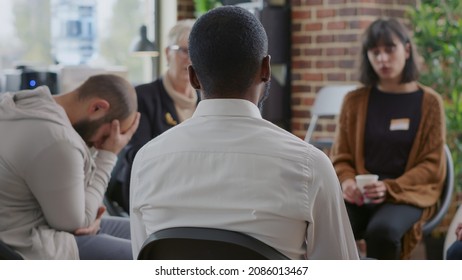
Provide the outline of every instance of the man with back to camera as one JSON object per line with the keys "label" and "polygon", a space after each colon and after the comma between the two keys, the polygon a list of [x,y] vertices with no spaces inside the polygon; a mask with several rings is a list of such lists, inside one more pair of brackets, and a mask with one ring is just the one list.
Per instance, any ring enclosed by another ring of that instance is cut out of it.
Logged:
{"label": "man with back to camera", "polygon": [[254,15],[242,8],[233,6],[224,6],[212,10],[200,17],[194,25],[189,38],[189,52],[192,63],[189,67],[190,80],[192,85],[201,92],[202,98],[192,118],[172,128],[148,143],[136,154],[131,179],[130,213],[133,254],[136,258],[143,243],[150,233],[167,228],[183,226],[221,228],[245,233],[266,243],[292,259],[358,259],[355,242],[346,212],[339,183],[330,160],[324,153],[288,132],[262,119],[259,109],[268,92],[271,73],[267,38],[264,28]]}
{"label": "man with back to camera", "polygon": [[135,91],[128,81],[115,75],[96,75],[88,79],[74,91],[62,95],[52,96],[45,85],[35,89],[3,94],[0,98],[0,177],[0,239],[26,259],[132,259],[129,226],[128,219],[113,217],[101,217],[105,208],[101,206],[109,177],[116,160],[116,156],[129,140],[138,126],[139,118]]}

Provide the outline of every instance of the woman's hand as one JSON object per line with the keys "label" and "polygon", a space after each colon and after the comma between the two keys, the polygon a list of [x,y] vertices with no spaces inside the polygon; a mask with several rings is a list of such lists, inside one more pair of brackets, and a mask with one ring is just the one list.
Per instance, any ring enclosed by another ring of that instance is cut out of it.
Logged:
{"label": "woman's hand", "polygon": [[104,150],[112,152],[118,154],[128,143],[133,135],[136,131],[138,127],[140,119],[140,114],[141,113],[137,112],[134,119],[129,128],[125,131],[121,131],[120,122],[119,120],[113,120],[110,125],[110,131],[108,136],[102,137],[95,143],[95,148]]}
{"label": "woman's hand", "polygon": [[382,181],[378,181],[364,186],[364,196],[370,200],[372,204],[379,204],[385,201],[387,192],[387,188],[385,183]]}
{"label": "woman's hand", "polygon": [[357,186],[356,181],[353,179],[348,179],[344,181],[343,181],[341,185],[343,193],[343,198],[350,203],[355,204],[359,205],[357,206],[361,206],[364,204],[364,200],[362,195],[361,192]]}

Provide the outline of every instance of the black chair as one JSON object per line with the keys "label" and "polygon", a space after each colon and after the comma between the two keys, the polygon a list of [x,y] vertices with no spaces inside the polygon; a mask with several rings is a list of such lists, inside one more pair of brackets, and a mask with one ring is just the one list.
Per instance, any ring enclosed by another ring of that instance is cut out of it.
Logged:
{"label": "black chair", "polygon": [[138,255],[138,260],[287,260],[289,258],[268,245],[254,238],[242,233],[238,232],[219,229],[194,227],[178,227],[160,230],[154,233],[149,236],[144,243]]}
{"label": "black chair", "polygon": [[424,224],[422,230],[424,235],[429,235],[433,230],[443,219],[448,210],[451,203],[452,196],[454,189],[454,169],[452,156],[449,148],[446,144],[444,148],[445,152],[447,165],[447,169],[446,176],[439,204],[438,209],[435,215]]}
{"label": "black chair", "polygon": [[22,256],[20,255],[3,242],[1,240],[0,243],[0,260],[23,260]]}
{"label": "black chair", "polygon": [[125,217],[129,217],[129,215],[116,201],[112,201],[106,194],[103,198],[103,203],[106,208],[107,213],[111,216]]}

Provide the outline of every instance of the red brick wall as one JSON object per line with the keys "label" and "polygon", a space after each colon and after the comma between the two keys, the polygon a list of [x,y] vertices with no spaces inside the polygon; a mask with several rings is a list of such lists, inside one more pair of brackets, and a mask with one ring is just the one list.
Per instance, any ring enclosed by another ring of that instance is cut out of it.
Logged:
{"label": "red brick wall", "polygon": [[[356,83],[358,74],[357,65],[361,34],[371,21],[380,16],[391,16],[401,18],[405,18],[405,10],[410,6],[415,7],[417,0],[291,0],[292,14],[292,132],[303,139],[310,119],[310,110],[316,94],[320,87],[329,84]],[[332,136],[335,129],[335,120],[320,121],[315,137],[327,137]]]}
{"label": "red brick wall", "polygon": [[178,11],[177,18],[179,20],[184,19],[195,18],[194,13],[194,1],[192,0],[177,0]]}

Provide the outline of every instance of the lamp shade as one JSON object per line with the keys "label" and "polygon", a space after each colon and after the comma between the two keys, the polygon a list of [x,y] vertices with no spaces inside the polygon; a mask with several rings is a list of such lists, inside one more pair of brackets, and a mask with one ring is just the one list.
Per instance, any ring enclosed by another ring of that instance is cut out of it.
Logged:
{"label": "lamp shade", "polygon": [[145,25],[140,26],[140,37],[134,40],[130,49],[133,55],[146,56],[150,56],[155,57],[159,56],[159,53],[156,46],[153,42],[149,41],[147,37],[147,29]]}

